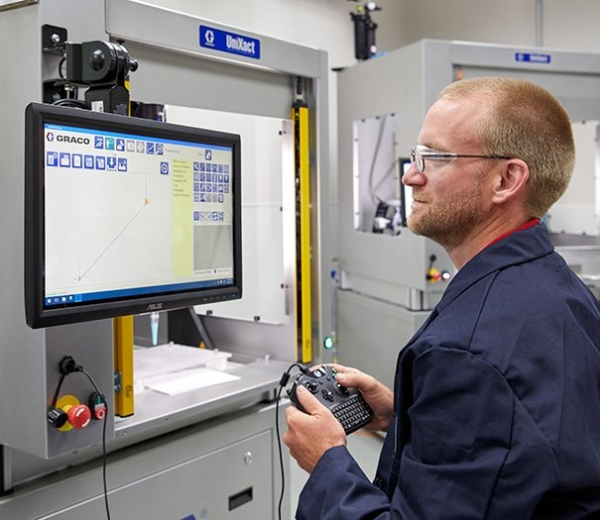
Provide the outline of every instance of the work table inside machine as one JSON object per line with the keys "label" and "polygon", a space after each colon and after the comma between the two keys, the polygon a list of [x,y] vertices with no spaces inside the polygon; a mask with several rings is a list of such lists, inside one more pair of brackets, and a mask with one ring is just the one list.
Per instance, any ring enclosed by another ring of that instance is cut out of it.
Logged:
{"label": "work table inside machine", "polygon": [[172,345],[136,348],[134,356],[135,402],[133,416],[116,420],[115,433],[116,439],[133,436],[153,436],[213,417],[226,414],[264,401],[273,400],[282,374],[289,364],[278,360],[252,358],[240,361],[239,357],[220,351],[202,351],[196,348]]}

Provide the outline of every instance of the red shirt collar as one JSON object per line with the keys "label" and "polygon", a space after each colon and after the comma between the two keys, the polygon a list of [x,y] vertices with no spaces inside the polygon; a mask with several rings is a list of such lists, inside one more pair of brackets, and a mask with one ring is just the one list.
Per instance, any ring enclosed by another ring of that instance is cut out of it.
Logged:
{"label": "red shirt collar", "polygon": [[538,218],[534,218],[522,225],[508,232],[501,235],[488,244],[486,247],[488,247],[498,242],[507,237],[513,233],[527,229],[539,224],[541,220]]}

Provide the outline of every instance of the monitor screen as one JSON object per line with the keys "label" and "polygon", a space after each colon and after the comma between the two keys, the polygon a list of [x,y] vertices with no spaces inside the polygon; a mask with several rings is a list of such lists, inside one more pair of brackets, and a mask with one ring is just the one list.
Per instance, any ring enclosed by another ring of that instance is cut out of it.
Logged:
{"label": "monitor screen", "polygon": [[407,172],[411,165],[411,160],[408,158],[400,158],[398,162],[399,167],[400,189],[400,202],[401,224],[405,227],[407,226],[407,222],[411,212],[412,194],[412,187],[403,184],[402,179],[405,173]]}
{"label": "monitor screen", "polygon": [[25,172],[25,300],[27,325],[36,328],[242,298],[240,137],[236,135],[72,108],[32,103],[26,109]]}

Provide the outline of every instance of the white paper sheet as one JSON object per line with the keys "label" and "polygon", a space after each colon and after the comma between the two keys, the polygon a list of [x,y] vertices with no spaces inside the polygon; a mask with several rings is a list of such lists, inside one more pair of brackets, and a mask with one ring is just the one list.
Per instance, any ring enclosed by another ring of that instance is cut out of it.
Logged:
{"label": "white paper sheet", "polygon": [[176,395],[201,388],[239,380],[240,377],[216,370],[205,368],[197,368],[153,377],[145,380],[144,385],[148,388],[155,391],[169,395]]}
{"label": "white paper sheet", "polygon": [[138,348],[134,349],[134,390],[137,395],[149,390],[153,390],[170,395],[174,395],[200,388],[236,380],[240,378],[226,373],[227,361],[232,355],[231,353],[195,348],[174,344],[166,344],[153,347]]}
{"label": "white paper sheet", "polygon": [[220,351],[210,350],[195,348],[174,344],[165,344],[152,347],[135,348],[134,353],[134,363],[135,377],[144,379],[155,376],[201,366],[222,370],[226,366],[227,360],[232,354]]}

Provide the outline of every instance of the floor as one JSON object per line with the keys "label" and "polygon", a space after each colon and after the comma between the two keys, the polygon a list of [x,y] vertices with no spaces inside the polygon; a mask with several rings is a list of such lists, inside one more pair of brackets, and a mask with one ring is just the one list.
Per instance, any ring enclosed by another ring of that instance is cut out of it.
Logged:
{"label": "floor", "polygon": [[[349,450],[368,477],[372,480],[374,477],[383,440],[380,436],[359,430],[348,437],[347,446]],[[309,475],[298,467],[298,466],[292,458],[291,465],[291,481],[289,491],[292,512],[290,518],[295,518],[295,513],[297,505],[298,497]]]}

